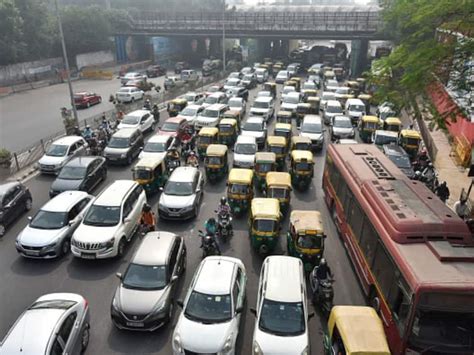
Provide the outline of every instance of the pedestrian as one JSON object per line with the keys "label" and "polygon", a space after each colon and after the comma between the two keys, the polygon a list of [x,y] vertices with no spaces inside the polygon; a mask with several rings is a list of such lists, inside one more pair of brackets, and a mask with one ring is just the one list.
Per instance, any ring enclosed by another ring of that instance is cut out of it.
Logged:
{"label": "pedestrian", "polygon": [[470,212],[469,208],[467,204],[467,199],[464,199],[462,198],[456,202],[453,207],[454,210],[458,216],[464,220],[465,220],[469,217],[470,213]]}
{"label": "pedestrian", "polygon": [[441,184],[436,187],[434,191],[441,200],[445,203],[449,199],[450,193],[449,189],[447,186],[446,180],[445,182],[444,180]]}

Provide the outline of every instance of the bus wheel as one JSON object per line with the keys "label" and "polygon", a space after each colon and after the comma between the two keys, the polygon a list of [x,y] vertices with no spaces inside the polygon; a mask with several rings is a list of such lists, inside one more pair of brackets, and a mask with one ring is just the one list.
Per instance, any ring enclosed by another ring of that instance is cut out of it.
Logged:
{"label": "bus wheel", "polygon": [[378,314],[380,310],[380,300],[376,293],[375,287],[373,286],[372,285],[370,290],[369,297],[369,304]]}

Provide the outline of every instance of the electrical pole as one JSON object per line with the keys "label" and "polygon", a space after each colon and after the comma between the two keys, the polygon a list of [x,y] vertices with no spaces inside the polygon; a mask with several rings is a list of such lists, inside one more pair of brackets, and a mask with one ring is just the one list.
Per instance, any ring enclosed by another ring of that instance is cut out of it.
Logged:
{"label": "electrical pole", "polygon": [[223,26],[222,47],[223,53],[223,70],[225,73],[226,69],[226,57],[225,38],[225,14],[226,0],[223,0],[223,10],[222,14]]}
{"label": "electrical pole", "polygon": [[68,85],[73,116],[76,126],[79,127],[79,122],[77,112],[74,101],[74,95],[71,82],[69,65],[66,48],[61,20],[58,3],[58,0],[55,0],[55,4],[56,14],[58,21],[60,36],[62,48],[63,55],[63,59],[65,64],[66,73],[66,77]]}

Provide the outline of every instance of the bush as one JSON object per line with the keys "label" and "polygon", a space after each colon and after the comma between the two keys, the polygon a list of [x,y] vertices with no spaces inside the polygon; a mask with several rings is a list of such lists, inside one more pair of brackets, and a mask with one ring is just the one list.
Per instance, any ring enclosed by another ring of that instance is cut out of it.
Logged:
{"label": "bush", "polygon": [[2,148],[0,150],[0,166],[3,167],[7,168],[11,166],[12,153],[6,149]]}

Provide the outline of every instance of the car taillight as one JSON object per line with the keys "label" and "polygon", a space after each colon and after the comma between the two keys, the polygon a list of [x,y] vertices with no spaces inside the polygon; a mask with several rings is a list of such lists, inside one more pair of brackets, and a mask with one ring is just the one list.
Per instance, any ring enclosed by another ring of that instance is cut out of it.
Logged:
{"label": "car taillight", "polygon": [[84,297],[85,308],[88,308],[88,304],[89,304],[88,300],[85,298]]}

